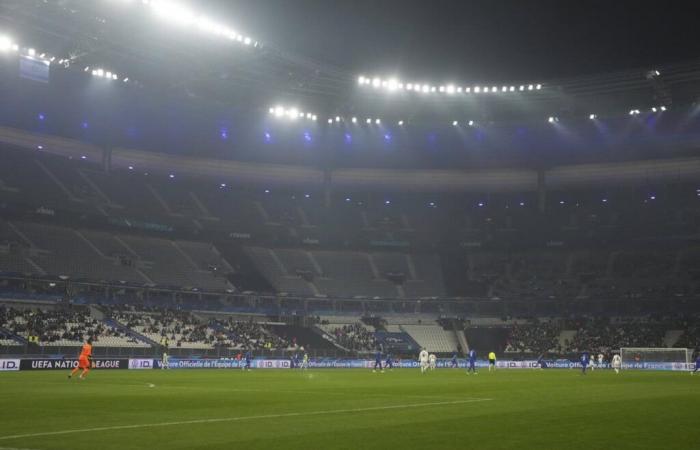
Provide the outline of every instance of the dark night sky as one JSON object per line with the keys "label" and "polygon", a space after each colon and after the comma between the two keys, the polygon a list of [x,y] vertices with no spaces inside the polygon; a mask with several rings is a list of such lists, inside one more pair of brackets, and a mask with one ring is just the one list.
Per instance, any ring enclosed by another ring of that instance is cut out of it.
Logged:
{"label": "dark night sky", "polygon": [[487,0],[483,1],[411,0],[208,0],[197,2],[197,8],[203,12],[220,12],[222,20],[282,49],[341,67],[352,73],[396,74],[406,77],[425,78],[432,81],[509,80],[548,79],[640,67],[646,68],[700,57],[700,2],[672,0],[662,2],[615,0]]}

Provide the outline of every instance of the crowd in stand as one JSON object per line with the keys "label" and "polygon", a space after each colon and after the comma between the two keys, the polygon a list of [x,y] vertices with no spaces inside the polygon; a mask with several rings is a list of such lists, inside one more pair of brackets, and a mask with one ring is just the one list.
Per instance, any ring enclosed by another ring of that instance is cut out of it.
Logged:
{"label": "crowd in stand", "polygon": [[360,323],[354,323],[335,328],[332,333],[337,343],[343,347],[351,350],[360,351],[371,351],[378,348],[378,344],[373,333],[369,331]]}
{"label": "crowd in stand", "polygon": [[90,338],[95,342],[99,342],[100,338],[111,337],[126,338],[130,342],[139,342],[135,339],[128,337],[126,333],[105,325],[103,322],[91,317],[87,309],[53,309],[49,310],[8,308],[0,306],[0,326],[8,330],[13,334],[25,337],[29,342],[45,344],[54,343],[61,341],[82,342]]}
{"label": "crowd in stand", "polygon": [[596,319],[581,319],[575,322],[576,333],[565,349],[570,352],[593,351],[616,349],[623,347],[662,347],[665,331],[669,325],[663,325],[657,322],[639,319],[614,324],[604,318]]}
{"label": "crowd in stand", "polygon": [[561,329],[560,325],[556,321],[542,322],[535,319],[524,324],[515,324],[511,327],[505,350],[507,352],[521,352],[541,354],[551,351],[560,352],[561,348],[558,339]]}
{"label": "crowd in stand", "polygon": [[150,336],[158,336],[157,342],[164,346],[183,347],[190,343],[245,349],[283,349],[290,346],[286,341],[265,329],[261,324],[250,321],[239,321],[231,317],[224,319],[212,319],[207,322],[202,322],[188,312],[179,310],[155,307],[145,308],[126,305],[122,307],[109,309],[110,315],[121,324],[127,327]]}
{"label": "crowd in stand", "polygon": [[284,349],[289,348],[290,344],[285,340],[266,329],[259,323],[251,321],[238,321],[231,317],[224,319],[210,319],[210,326],[222,330],[230,339],[234,347],[246,349],[263,349],[267,350]]}

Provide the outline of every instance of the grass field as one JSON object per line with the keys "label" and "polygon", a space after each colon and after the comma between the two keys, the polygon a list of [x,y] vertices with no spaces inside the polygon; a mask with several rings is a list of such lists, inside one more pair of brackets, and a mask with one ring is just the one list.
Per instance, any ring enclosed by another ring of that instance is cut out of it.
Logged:
{"label": "grass field", "polygon": [[606,370],[583,376],[572,370],[482,372],[469,376],[462,370],[443,369],[422,376],[417,370],[401,369],[381,374],[359,369],[321,369],[310,372],[262,370],[248,372],[221,370],[139,371],[93,371],[87,381],[67,380],[63,371],[0,373],[0,449],[75,450],[172,449],[380,449],[394,448],[417,449],[450,448],[507,449],[697,449],[700,435],[697,411],[700,404],[700,378],[683,373],[626,372],[617,376]]}

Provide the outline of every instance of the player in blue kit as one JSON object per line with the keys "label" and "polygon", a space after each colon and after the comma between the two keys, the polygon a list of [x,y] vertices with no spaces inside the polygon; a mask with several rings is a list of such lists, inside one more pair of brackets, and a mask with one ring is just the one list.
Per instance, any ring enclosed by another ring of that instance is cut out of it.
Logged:
{"label": "player in blue kit", "polygon": [[585,375],[586,373],[587,368],[590,362],[590,356],[588,352],[584,351],[581,356],[580,359],[581,364],[582,368],[582,374]]}
{"label": "player in blue kit", "polygon": [[452,358],[451,363],[451,367],[454,368],[458,368],[457,352],[454,352]]}
{"label": "player in blue kit", "polygon": [[469,350],[468,357],[468,363],[467,374],[472,373],[477,374],[475,365],[477,356],[476,352],[473,348]]}
{"label": "player in blue kit", "polygon": [[692,370],[691,375],[693,375],[700,370],[700,353],[698,353],[696,359],[695,363],[695,367],[693,371]]}
{"label": "player in blue kit", "polygon": [[252,356],[250,352],[251,351],[247,351],[245,355],[245,365],[244,365],[243,369],[247,371],[251,369]]}
{"label": "player in blue kit", "polygon": [[385,363],[385,368],[387,368],[393,370],[393,360],[390,354],[387,354],[386,360]]}
{"label": "player in blue kit", "polygon": [[381,372],[385,372],[382,366],[382,356],[381,351],[377,350],[375,357],[375,360],[373,372],[377,372],[376,371],[378,367]]}

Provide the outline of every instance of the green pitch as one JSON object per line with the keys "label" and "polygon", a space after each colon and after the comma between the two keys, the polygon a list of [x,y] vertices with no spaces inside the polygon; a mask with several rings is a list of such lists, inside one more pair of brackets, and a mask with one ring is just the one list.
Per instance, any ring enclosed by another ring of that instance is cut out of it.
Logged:
{"label": "green pitch", "polygon": [[132,371],[92,371],[87,381],[67,380],[65,371],[0,373],[0,449],[75,450],[204,449],[431,449],[436,448],[521,449],[696,449],[700,438],[697,413],[700,402],[700,377],[679,373],[626,372],[617,376],[609,371],[597,371],[584,377],[572,370],[483,372],[469,376],[462,370],[443,369],[423,375],[417,370],[400,369],[382,374],[363,370],[318,369],[305,372],[256,370],[246,373],[236,370]]}

